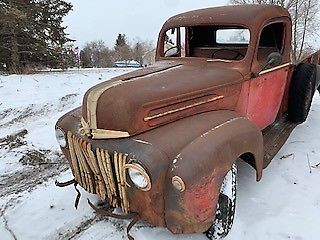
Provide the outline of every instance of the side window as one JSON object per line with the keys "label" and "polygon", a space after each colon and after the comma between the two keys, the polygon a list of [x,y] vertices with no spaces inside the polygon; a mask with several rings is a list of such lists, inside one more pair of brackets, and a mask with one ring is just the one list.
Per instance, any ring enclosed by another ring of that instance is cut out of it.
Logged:
{"label": "side window", "polygon": [[165,37],[164,46],[164,56],[167,57],[185,57],[185,28],[183,27],[177,27],[179,28],[174,28],[167,30]]}
{"label": "side window", "polygon": [[266,62],[268,55],[273,52],[283,53],[284,35],[285,26],[284,23],[280,22],[281,23],[275,23],[268,25],[262,30],[258,47],[257,58],[258,62],[262,65]]}

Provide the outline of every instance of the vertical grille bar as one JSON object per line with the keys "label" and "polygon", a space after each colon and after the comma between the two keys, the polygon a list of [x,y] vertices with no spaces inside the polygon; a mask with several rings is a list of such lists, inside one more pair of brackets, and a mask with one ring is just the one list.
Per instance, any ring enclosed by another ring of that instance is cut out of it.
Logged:
{"label": "vertical grille bar", "polygon": [[70,164],[73,171],[73,175],[74,175],[76,181],[81,185],[83,184],[82,181],[81,175],[80,174],[80,170],[77,159],[76,157],[74,148],[72,138],[72,133],[70,132],[68,132],[67,135],[69,147],[69,149],[71,160]]}
{"label": "vertical grille bar", "polygon": [[106,182],[105,181],[104,172],[100,170],[100,168],[98,164],[98,162],[92,150],[92,147],[90,143],[82,145],[84,146],[83,151],[88,153],[88,161],[89,165],[92,164],[91,168],[92,168],[97,179],[98,184],[96,186],[96,190],[98,194],[102,199],[106,200],[107,197],[109,200],[109,191],[107,191],[108,186]]}
{"label": "vertical grille bar", "polygon": [[94,180],[94,175],[88,164],[88,159],[86,159],[81,149],[81,141],[83,140],[79,140],[74,137],[73,138],[73,142],[75,151],[79,164],[80,168],[82,171],[82,173],[83,179],[86,185],[85,189],[91,193],[96,193],[94,185],[95,185]]}
{"label": "vertical grille bar", "polygon": [[108,177],[110,184],[111,188],[112,196],[111,200],[110,200],[112,204],[111,205],[115,207],[117,206],[117,201],[118,199],[116,187],[115,176],[111,161],[110,155],[109,155],[108,151],[103,151],[103,150],[101,151],[102,155],[103,162],[102,162],[105,166],[107,170]]}
{"label": "vertical grille bar", "polygon": [[121,188],[120,179],[119,170],[118,153],[116,152],[114,152],[113,159],[115,168],[116,182],[118,188],[118,192],[119,196],[118,194],[119,201],[118,206],[119,204],[121,208],[123,208],[121,198],[122,198],[121,193]]}
{"label": "vertical grille bar", "polygon": [[124,170],[123,172],[123,167],[126,163],[127,161],[127,157],[128,156],[124,155],[122,157],[122,164],[120,168],[121,185],[122,193],[123,208],[125,213],[128,213],[129,211],[129,202],[127,197],[126,188],[126,176]]}

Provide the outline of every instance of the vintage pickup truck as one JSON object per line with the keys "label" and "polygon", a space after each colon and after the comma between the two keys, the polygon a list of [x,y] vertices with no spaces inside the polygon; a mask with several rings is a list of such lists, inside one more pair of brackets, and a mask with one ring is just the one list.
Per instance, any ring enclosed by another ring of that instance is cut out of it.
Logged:
{"label": "vintage pickup truck", "polygon": [[[244,161],[255,169],[257,182],[261,179],[263,171],[288,138],[294,127],[306,120],[314,94],[319,85],[320,73],[319,67],[320,51],[295,64],[291,63],[291,20],[288,11],[278,6],[255,5],[210,8],[192,11],[177,15],[166,21],[159,35],[156,56],[156,62],[153,66],[132,72],[101,83],[88,90],[84,97],[82,107],[73,110],[59,119],[56,125],[56,136],[63,152],[68,160],[75,179],[67,183],[56,183],[60,186],[77,183],[90,193],[97,194],[104,202],[104,209],[95,206],[89,202],[94,209],[110,217],[133,218],[129,228],[139,219],[155,226],[166,227],[174,234],[204,232],[211,239],[226,236],[231,228],[235,210],[236,188],[236,161]],[[123,210],[123,215],[116,215],[111,211],[117,207]]]}

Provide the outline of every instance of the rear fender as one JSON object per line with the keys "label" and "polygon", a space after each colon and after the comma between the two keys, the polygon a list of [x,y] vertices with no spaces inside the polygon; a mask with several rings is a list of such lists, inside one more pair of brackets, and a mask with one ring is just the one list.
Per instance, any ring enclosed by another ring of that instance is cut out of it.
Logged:
{"label": "rear fender", "polygon": [[320,59],[320,50],[317,51],[312,54],[311,54],[305,58],[301,61],[298,63],[305,63],[314,64],[316,66],[317,70],[316,85],[316,90],[317,88],[320,94],[320,91]]}
{"label": "rear fender", "polygon": [[[238,116],[219,125],[209,130],[194,140],[181,151],[172,162],[170,167],[168,168],[165,201],[165,218],[167,227],[174,233],[183,233],[202,232],[208,229],[213,222],[216,210],[216,205],[219,197],[220,187],[225,176],[235,161],[243,154],[249,153],[254,156],[257,173],[257,180],[260,180],[263,166],[263,139],[261,131],[252,123],[244,117]],[[185,184],[185,192],[180,192],[172,186],[171,179],[175,176],[181,177]]]}

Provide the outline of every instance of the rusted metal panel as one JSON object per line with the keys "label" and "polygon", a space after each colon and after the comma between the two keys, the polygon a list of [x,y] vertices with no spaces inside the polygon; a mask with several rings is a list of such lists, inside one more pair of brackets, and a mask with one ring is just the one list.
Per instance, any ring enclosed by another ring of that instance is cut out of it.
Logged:
{"label": "rusted metal panel", "polygon": [[297,125],[296,123],[292,123],[288,121],[287,122],[287,117],[285,114],[274,123],[269,126],[265,129],[263,130],[264,148],[264,166],[262,167],[266,168],[270,163],[273,158],[278,152],[284,144],[289,137],[292,132]]}
{"label": "rusted metal panel", "polygon": [[291,65],[289,68],[287,76],[285,90],[283,96],[283,100],[282,98],[280,109],[279,108],[277,119],[282,117],[283,115],[287,113],[288,110],[289,98],[290,87],[291,81],[293,74],[294,65]]}
{"label": "rusted metal panel", "polygon": [[169,29],[176,26],[180,26],[207,25],[216,24],[237,25],[241,25],[246,26],[253,29],[260,30],[262,25],[268,20],[275,18],[284,17],[290,17],[289,12],[285,9],[275,5],[271,5],[267,7],[264,5],[246,5],[232,6],[228,6],[209,8],[201,9],[187,12],[174,16],[167,20],[162,29]]}
{"label": "rusted metal panel", "polygon": [[239,97],[235,111],[243,115],[244,117],[247,113],[248,103],[249,99],[250,87],[250,80],[246,80],[242,85]]}
{"label": "rusted metal panel", "polygon": [[320,50],[317,50],[319,51],[312,53],[314,54],[311,54],[299,62],[307,63],[310,63],[320,65]]}
{"label": "rusted metal panel", "polygon": [[[166,190],[166,220],[167,226],[173,233],[187,233],[205,231],[213,222],[215,218],[215,207],[218,199],[219,191],[222,182],[225,175],[230,169],[233,163],[242,155],[248,152],[253,153],[256,159],[257,179],[261,178],[263,163],[263,141],[262,134],[256,126],[245,118],[240,116],[235,115],[234,117],[228,118],[222,123],[205,132],[181,150],[173,160],[168,170],[167,175],[169,179],[175,176],[181,177],[184,181],[187,189],[181,193],[171,186]],[[196,167],[197,171],[193,171]]]}
{"label": "rusted metal panel", "polygon": [[[237,70],[217,68],[213,66],[203,68],[203,66],[195,66],[192,64],[183,64],[178,68],[168,69],[160,74],[152,75],[152,73],[127,80],[115,82],[112,80],[91,89],[85,96],[83,104],[83,110],[87,110],[83,114],[84,119],[88,122],[88,115],[96,115],[93,119],[98,122],[89,127],[94,131],[96,128],[101,129],[127,132],[131,136],[194,114],[217,109],[234,109],[237,101],[243,79],[242,75]],[[94,94],[90,94],[90,92],[100,93],[99,97]],[[153,118],[160,114],[160,118]],[[92,100],[96,104],[90,104]],[[217,98],[219,95],[224,97]],[[94,96],[95,99],[90,99]]]}
{"label": "rusted metal panel", "polygon": [[250,90],[249,95],[248,106],[246,115],[248,119],[255,123],[261,129],[263,129],[275,121],[282,102],[284,93],[286,86],[289,67],[284,67],[284,68],[267,73],[260,76],[251,80],[250,81]]}

